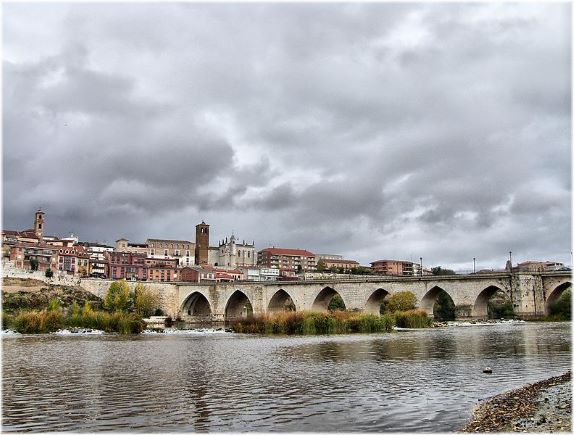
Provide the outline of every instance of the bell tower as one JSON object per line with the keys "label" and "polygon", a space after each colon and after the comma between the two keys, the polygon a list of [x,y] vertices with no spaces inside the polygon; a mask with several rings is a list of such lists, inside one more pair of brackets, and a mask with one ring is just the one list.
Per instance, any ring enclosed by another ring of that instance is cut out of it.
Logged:
{"label": "bell tower", "polygon": [[203,265],[208,264],[209,246],[209,226],[203,220],[201,224],[196,225],[196,235],[195,258],[195,264],[199,265]]}
{"label": "bell tower", "polygon": [[44,224],[44,218],[45,214],[40,208],[36,211],[35,215],[34,228],[35,234],[41,242],[43,240]]}

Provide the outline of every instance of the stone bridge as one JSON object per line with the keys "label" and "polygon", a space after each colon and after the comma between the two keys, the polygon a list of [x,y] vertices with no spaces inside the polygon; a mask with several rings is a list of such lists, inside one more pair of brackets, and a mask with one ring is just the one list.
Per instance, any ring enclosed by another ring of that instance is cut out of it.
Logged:
{"label": "stone bridge", "polygon": [[571,272],[547,272],[543,273],[503,273],[439,276],[409,277],[372,277],[360,279],[280,282],[235,282],[211,284],[178,284],[178,314],[186,320],[228,320],[241,317],[252,311],[254,315],[283,311],[286,303],[293,304],[296,311],[326,311],[330,301],[337,293],[342,299],[347,309],[377,314],[385,297],[401,291],[411,291],[417,296],[418,306],[432,316],[434,305],[440,292],[445,291],[455,304],[457,318],[487,318],[487,301],[499,291],[512,303],[516,314],[522,317],[542,316],[548,312],[548,305],[557,299],[572,283]]}
{"label": "stone bridge", "polygon": [[[418,306],[432,316],[434,303],[442,289],[450,296],[455,305],[457,318],[487,318],[487,301],[499,290],[512,303],[516,314],[521,317],[543,316],[547,313],[549,304],[556,300],[572,282],[571,272],[567,272],[517,273],[504,273],[411,277],[364,277],[360,279],[271,282],[189,283],[148,282],[144,284],[160,294],[162,309],[174,318],[179,316],[189,321],[221,321],[239,317],[250,311],[257,315],[280,311],[284,309],[286,303],[291,301],[297,311],[326,311],[330,301],[337,293],[341,296],[347,308],[377,314],[384,298],[400,291],[411,291],[417,296]],[[98,279],[81,279],[81,286],[100,297],[104,298],[111,281]],[[129,282],[132,289],[136,282]]]}

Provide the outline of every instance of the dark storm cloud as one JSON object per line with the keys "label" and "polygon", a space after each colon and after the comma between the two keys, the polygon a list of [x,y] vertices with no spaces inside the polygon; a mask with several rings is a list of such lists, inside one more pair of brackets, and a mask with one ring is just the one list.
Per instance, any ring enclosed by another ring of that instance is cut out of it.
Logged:
{"label": "dark storm cloud", "polygon": [[203,219],[211,223],[214,238],[224,238],[232,229],[261,248],[267,243],[346,255],[364,263],[380,258],[426,259],[430,263],[464,267],[469,257],[480,256],[485,266],[500,267],[511,248],[519,259],[546,258],[568,261],[571,235],[570,82],[570,5],[560,4],[186,4],[6,5],[4,16],[4,228],[26,228],[35,207],[43,205],[53,232],[79,231],[81,238],[114,240],[122,235],[139,241],[149,237],[193,238],[193,225]]}

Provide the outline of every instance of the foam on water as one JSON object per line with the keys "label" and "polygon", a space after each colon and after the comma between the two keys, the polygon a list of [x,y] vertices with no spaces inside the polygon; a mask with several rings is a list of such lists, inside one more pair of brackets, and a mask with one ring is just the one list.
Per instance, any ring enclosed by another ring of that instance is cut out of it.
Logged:
{"label": "foam on water", "polygon": [[21,334],[13,330],[7,329],[6,330],[2,330],[0,331],[0,335],[21,335]]}
{"label": "foam on water", "polygon": [[73,330],[63,329],[59,330],[53,333],[54,335],[67,336],[74,336],[97,335],[103,335],[105,331],[94,329],[87,329],[82,328],[78,329],[71,329]]}
{"label": "foam on water", "polygon": [[514,319],[504,320],[480,321],[447,321],[448,326],[462,327],[483,326],[493,326],[499,324],[518,324],[527,323],[523,320]]}
{"label": "foam on water", "polygon": [[184,329],[167,328],[162,330],[144,330],[141,334],[162,334],[185,335],[195,335],[218,334],[229,334],[233,332],[220,328],[217,329],[213,328]]}

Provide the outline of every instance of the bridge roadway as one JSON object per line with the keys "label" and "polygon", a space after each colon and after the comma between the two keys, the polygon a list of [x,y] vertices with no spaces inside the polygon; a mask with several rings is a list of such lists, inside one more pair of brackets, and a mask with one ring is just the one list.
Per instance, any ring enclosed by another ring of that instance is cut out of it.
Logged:
{"label": "bridge roadway", "polygon": [[[549,272],[487,273],[483,274],[407,277],[385,276],[304,281],[278,281],[262,282],[240,281],[222,283],[149,283],[144,284],[160,293],[162,309],[170,315],[192,321],[217,321],[233,319],[245,315],[249,306],[255,315],[281,311],[290,298],[297,311],[326,311],[330,301],[337,293],[341,296],[347,309],[355,309],[370,313],[377,314],[384,298],[400,291],[411,291],[416,295],[419,307],[432,316],[433,307],[441,290],[445,291],[454,302],[457,318],[487,318],[487,300],[500,290],[508,301],[512,302],[516,314],[521,317],[542,316],[547,313],[549,304],[557,299],[572,283],[571,271]],[[111,281],[104,280],[82,279],[81,286],[101,297],[105,295]]]}

